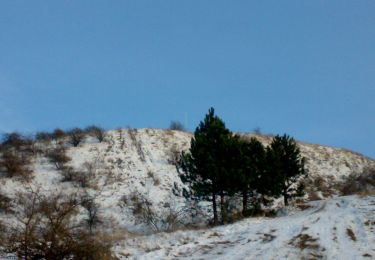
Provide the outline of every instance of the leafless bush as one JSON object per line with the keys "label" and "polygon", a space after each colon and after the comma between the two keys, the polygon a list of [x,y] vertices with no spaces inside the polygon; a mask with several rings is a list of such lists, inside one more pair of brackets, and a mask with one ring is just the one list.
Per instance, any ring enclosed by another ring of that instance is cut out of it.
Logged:
{"label": "leafless bush", "polygon": [[64,182],[72,182],[82,188],[86,188],[90,186],[90,175],[85,171],[78,171],[69,166],[65,166],[60,171],[63,177],[61,181]]}
{"label": "leafless bush", "polygon": [[29,156],[35,156],[39,154],[40,155],[44,153],[45,151],[45,146],[42,146],[37,142],[33,140],[28,144],[30,145],[26,146],[23,152],[25,154]]}
{"label": "leafless bush", "polygon": [[16,151],[9,150],[5,150],[1,155],[0,160],[0,168],[5,172],[6,176],[11,178],[14,177],[20,177],[23,179],[27,179],[31,177],[31,171],[29,168],[30,158],[24,154],[21,153]]}
{"label": "leafless bush", "polygon": [[167,157],[168,155],[168,163],[173,165],[177,167],[181,158],[181,152],[176,144],[174,144],[170,149],[168,152]]}
{"label": "leafless bush", "polygon": [[154,183],[155,186],[159,186],[161,181],[160,180],[159,178],[155,178],[153,179]]}
{"label": "leafless bush", "polygon": [[105,136],[105,130],[102,128],[98,126],[93,125],[88,127],[85,130],[88,134],[98,139],[99,142],[102,142],[104,140]]}
{"label": "leafless bush", "polygon": [[88,260],[92,259],[111,260],[118,259],[112,254],[111,249],[114,241],[113,241],[112,237],[107,234],[98,232],[91,234],[84,231],[74,233],[74,241],[77,245],[75,246],[72,254],[74,259],[88,259]]}
{"label": "leafless bush", "polygon": [[60,169],[60,172],[63,178],[62,177],[61,182],[71,182],[75,180],[75,176],[78,174],[73,168],[69,166],[65,166]]}
{"label": "leafless bush", "polygon": [[309,200],[312,201],[321,200],[322,198],[322,196],[319,192],[315,191],[311,191],[313,192],[309,192],[308,195]]}
{"label": "leafless bush", "polygon": [[17,203],[21,208],[15,215],[19,222],[19,225],[8,228],[8,242],[5,246],[5,251],[11,253],[15,253],[19,259],[113,259],[110,249],[111,245],[111,240],[99,240],[97,235],[86,232],[77,222],[76,217],[78,212],[79,200],[76,194],[70,195],[59,194],[47,197],[41,195],[37,192],[31,192],[27,194],[20,194],[17,199]]}
{"label": "leafless bush", "polygon": [[83,165],[83,169],[79,170],[75,170],[75,169],[69,166],[65,166],[65,164],[60,170],[60,171],[63,177],[62,182],[72,182],[79,185],[80,187],[85,188],[90,187],[92,181],[95,176],[97,169],[97,167],[96,162],[85,162]]}
{"label": "leafless bush", "polygon": [[130,196],[123,196],[121,199],[121,203],[131,208],[132,211],[138,222],[145,224],[151,228],[155,232],[162,232],[160,231],[169,232],[174,230],[180,225],[182,225],[182,216],[184,212],[182,210],[178,210],[169,203],[165,203],[163,209],[155,210],[154,206],[150,200],[145,196],[137,192],[133,192]]}
{"label": "leafless bush", "polygon": [[178,121],[171,121],[169,128],[171,130],[182,131],[186,131],[186,129],[182,123]]}
{"label": "leafless bush", "polygon": [[95,197],[94,197],[87,195],[82,199],[81,204],[86,210],[86,217],[84,221],[89,230],[90,234],[93,234],[93,229],[97,227],[100,223],[101,225],[102,221],[99,216],[99,206],[95,201]]}
{"label": "leafless bush", "polygon": [[66,153],[66,149],[62,146],[55,148],[50,151],[47,153],[47,157],[55,166],[57,170],[61,170],[71,159]]}
{"label": "leafless bush", "polygon": [[0,251],[1,253],[1,248],[5,247],[4,246],[4,242],[6,238],[5,236],[6,232],[6,227],[0,219]]}
{"label": "leafless bush", "polygon": [[352,239],[350,240],[356,241],[357,239],[355,235],[355,234],[351,228],[347,228],[346,232],[347,230],[347,235]]}
{"label": "leafless bush", "polygon": [[305,192],[308,194],[309,200],[315,200],[322,199],[321,195],[324,197],[329,197],[335,194],[335,186],[336,182],[330,178],[333,178],[329,176],[325,178],[324,178],[320,176],[315,176],[315,177],[302,180],[302,184],[305,188]]}
{"label": "leafless bush", "polygon": [[11,206],[10,202],[11,202],[10,198],[9,198],[3,194],[1,192],[0,195],[0,214],[1,212],[8,213],[11,211]]}
{"label": "leafless bush", "polygon": [[75,182],[79,184],[81,188],[85,188],[90,187],[90,184],[92,175],[85,171],[81,171],[77,174]]}
{"label": "leafless bush", "polygon": [[153,173],[150,169],[147,173],[147,177],[152,179],[152,182],[153,180],[155,186],[161,185],[160,184],[160,180],[159,178],[155,176],[154,171]]}
{"label": "leafless bush", "polygon": [[142,145],[141,141],[137,139],[137,135],[138,131],[137,129],[129,128],[128,132],[133,145],[134,145],[141,161],[144,162],[146,161],[144,151],[143,153]]}
{"label": "leafless bush", "polygon": [[85,136],[85,134],[83,130],[79,128],[73,128],[67,132],[67,134],[69,137],[69,143],[76,147],[82,142]]}
{"label": "leafless bush", "polygon": [[147,177],[154,179],[155,178],[154,173],[153,171],[149,170],[147,173]]}
{"label": "leafless bush", "polygon": [[39,142],[50,142],[53,138],[53,134],[52,134],[48,132],[37,132],[35,135],[35,140]]}
{"label": "leafless bush", "polygon": [[66,133],[61,129],[57,128],[53,131],[52,135],[52,139],[54,139],[56,141],[65,137],[66,135]]}
{"label": "leafless bush", "polygon": [[36,145],[32,138],[24,136],[16,132],[12,132],[14,133],[5,134],[3,137],[3,141],[1,145],[1,151],[6,152],[4,151],[9,151],[18,153],[21,157],[30,157],[37,154],[38,150]]}
{"label": "leafless bush", "polygon": [[87,161],[83,163],[83,167],[84,169],[87,173],[88,177],[92,178],[93,177],[94,177],[98,169],[98,162],[97,160],[99,159],[96,159],[92,161]]}
{"label": "leafless bush", "polygon": [[16,132],[11,132],[13,133],[8,133],[3,136],[2,147],[5,148],[13,148],[17,150],[19,150],[23,147],[27,146],[30,144],[31,140],[27,138]]}
{"label": "leafless bush", "polygon": [[360,174],[351,174],[342,186],[341,188],[341,192],[343,195],[362,194],[375,194],[375,168],[367,168]]}

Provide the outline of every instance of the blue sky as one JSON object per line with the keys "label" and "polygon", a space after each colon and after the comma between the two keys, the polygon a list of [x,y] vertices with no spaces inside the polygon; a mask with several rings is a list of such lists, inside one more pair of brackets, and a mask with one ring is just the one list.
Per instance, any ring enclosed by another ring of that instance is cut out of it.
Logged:
{"label": "blue sky", "polygon": [[266,133],[287,133],[299,140],[349,148],[375,158],[375,1],[316,0],[312,1],[178,1],[174,0],[72,1],[33,1],[3,0],[0,4],[0,132],[16,130],[24,132],[86,126],[93,123],[109,128],[124,126],[166,128],[172,119],[184,122],[190,130],[194,130],[211,105],[233,131],[250,131],[257,127]]}

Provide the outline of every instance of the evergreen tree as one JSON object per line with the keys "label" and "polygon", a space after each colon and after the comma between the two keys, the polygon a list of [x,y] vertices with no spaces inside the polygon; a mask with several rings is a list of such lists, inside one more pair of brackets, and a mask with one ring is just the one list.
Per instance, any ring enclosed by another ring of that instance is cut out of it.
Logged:
{"label": "evergreen tree", "polygon": [[181,157],[180,166],[182,170],[180,174],[181,180],[185,183],[189,184],[191,192],[191,196],[195,198],[208,199],[212,200],[212,205],[214,217],[213,221],[215,225],[218,224],[217,204],[216,199],[218,195],[221,196],[221,208],[223,214],[224,197],[228,183],[227,179],[229,174],[228,167],[229,160],[228,159],[228,144],[232,135],[230,131],[225,127],[225,123],[218,117],[214,113],[214,109],[210,108],[205,118],[196,129],[191,144],[190,151]]}
{"label": "evergreen tree", "polygon": [[297,186],[296,183],[301,176],[306,174],[304,167],[304,158],[301,157],[300,151],[294,139],[286,135],[281,136],[277,135],[267,149],[267,176],[265,176],[269,186],[271,194],[275,196],[283,195],[285,207],[288,205],[288,199],[300,195],[302,186]]}
{"label": "evergreen tree", "polygon": [[247,215],[248,201],[249,195],[256,195],[256,193],[263,193],[266,188],[266,185],[263,180],[264,175],[265,161],[265,149],[263,145],[256,138],[252,137],[249,141],[240,141],[239,146],[240,155],[238,157],[240,161],[237,165],[239,168],[237,175],[236,175],[239,179],[239,183],[238,187],[242,193],[243,207],[242,215]]}

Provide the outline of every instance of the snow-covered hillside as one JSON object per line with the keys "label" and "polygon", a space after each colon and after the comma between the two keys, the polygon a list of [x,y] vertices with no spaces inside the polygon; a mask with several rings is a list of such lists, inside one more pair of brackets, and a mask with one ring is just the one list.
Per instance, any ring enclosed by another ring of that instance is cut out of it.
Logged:
{"label": "snow-covered hillside", "polygon": [[210,229],[191,231],[180,231],[172,233],[164,233],[147,236],[137,237],[126,240],[115,248],[118,256],[124,259],[128,257],[135,259],[335,259],[339,260],[352,259],[375,259],[375,197],[360,198],[353,196],[349,196],[323,201],[317,201],[306,204],[309,208],[302,210],[287,208],[288,212],[283,216],[272,218],[251,218],[233,224]]}
{"label": "snow-covered hillside", "polygon": [[[134,215],[134,194],[145,199],[156,213],[162,215],[170,211],[181,212],[186,201],[183,195],[184,185],[181,181],[173,162],[175,154],[189,148],[192,134],[178,131],[155,129],[120,129],[107,132],[105,141],[100,143],[95,138],[89,137],[77,147],[68,146],[67,155],[73,159],[68,164],[76,170],[90,175],[84,188],[72,182],[64,182],[61,172],[41,153],[34,157],[32,161],[33,178],[28,182],[22,181],[15,178],[0,178],[1,192],[12,199],[20,192],[24,192],[31,189],[47,195],[62,192],[86,192],[93,196],[99,207],[99,215],[105,227],[128,237],[136,237],[117,244],[116,249],[119,257],[130,256],[134,258],[154,259],[159,258],[207,258],[238,259],[260,259],[256,256],[273,259],[315,254],[340,259],[343,255],[351,259],[368,254],[374,256],[373,218],[370,213],[374,214],[374,198],[363,199],[351,197],[311,203],[311,209],[274,219],[248,219],[232,225],[208,230],[179,232],[172,234],[162,234],[137,237],[165,227],[149,225]],[[330,197],[337,194],[336,184],[344,181],[352,173],[360,174],[365,167],[375,167],[375,161],[359,154],[342,149],[310,144],[299,143],[301,151],[306,160],[306,166],[313,189],[317,198]],[[40,149],[48,150],[54,146],[53,142],[48,144],[38,143]],[[347,229],[351,229],[357,238],[355,242],[346,236]],[[270,142],[271,137],[255,136],[266,145]],[[10,220],[4,214],[0,214],[0,218],[7,224]],[[189,222],[189,216],[182,216],[183,221]],[[252,134],[242,134],[244,138],[249,138]],[[307,249],[300,250],[301,245]],[[369,225],[364,224],[367,218]],[[354,249],[346,250],[349,246]]]}

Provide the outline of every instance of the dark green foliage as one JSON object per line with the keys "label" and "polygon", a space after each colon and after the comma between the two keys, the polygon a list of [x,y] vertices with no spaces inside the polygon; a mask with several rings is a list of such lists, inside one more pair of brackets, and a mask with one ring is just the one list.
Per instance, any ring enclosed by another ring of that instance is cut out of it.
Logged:
{"label": "dark green foliage", "polygon": [[223,196],[227,186],[227,176],[229,175],[229,171],[227,167],[227,145],[231,137],[230,131],[226,128],[224,123],[219,117],[215,116],[213,107],[211,108],[203,121],[199,125],[195,131],[191,144],[190,152],[182,155],[180,166],[182,169],[181,178],[183,182],[189,184],[191,191],[191,196],[197,198],[211,199],[213,207],[214,218],[213,223],[218,225],[218,220],[216,200],[216,196],[219,195]]}
{"label": "dark green foliage", "polygon": [[283,196],[286,206],[289,199],[296,196],[303,196],[304,185],[296,185],[299,178],[305,174],[304,167],[304,160],[301,156],[295,141],[287,135],[274,137],[270,146],[266,148],[255,138],[245,140],[239,136],[232,134],[225,126],[224,122],[213,113],[215,109],[211,108],[205,118],[195,130],[190,149],[188,153],[183,152],[177,168],[182,169],[180,173],[181,180],[190,186],[190,191],[184,191],[184,196],[198,200],[211,200],[214,216],[213,223],[218,225],[217,197],[220,197],[220,209],[222,224],[230,219],[227,210],[226,198],[238,194],[242,195],[243,205],[242,216],[258,214],[261,210],[261,206],[271,202],[269,198]]}
{"label": "dark green foliage", "polygon": [[267,167],[266,171],[267,175],[267,182],[271,187],[270,191],[273,196],[277,197],[281,195],[284,197],[284,204],[288,206],[288,199],[302,194],[303,190],[303,186],[299,186],[296,184],[300,177],[306,174],[304,167],[304,158],[301,157],[300,151],[294,139],[286,135],[280,136],[278,135],[274,137],[272,142],[267,149]]}
{"label": "dark green foliage", "polygon": [[236,164],[233,164],[234,169],[236,169],[237,184],[236,184],[238,191],[242,194],[243,200],[243,214],[246,215],[248,204],[248,197],[251,196],[252,198],[252,204],[259,204],[258,200],[257,195],[266,193],[266,185],[264,177],[265,173],[265,161],[266,155],[264,146],[254,137],[249,140],[250,141],[242,140],[239,142],[238,147],[239,154],[236,156],[238,161]]}

